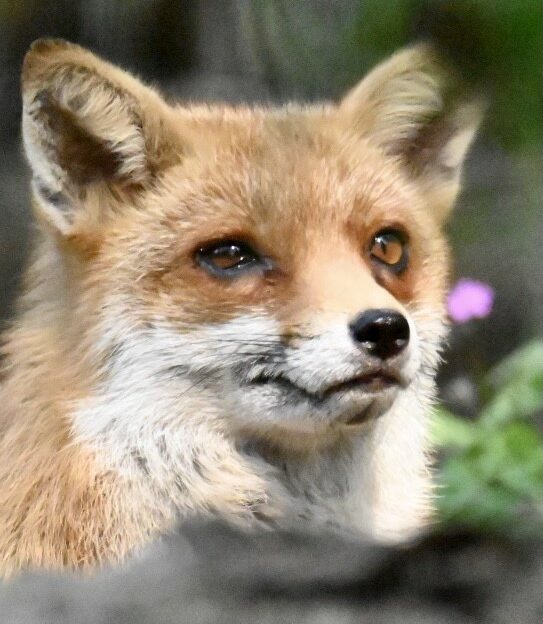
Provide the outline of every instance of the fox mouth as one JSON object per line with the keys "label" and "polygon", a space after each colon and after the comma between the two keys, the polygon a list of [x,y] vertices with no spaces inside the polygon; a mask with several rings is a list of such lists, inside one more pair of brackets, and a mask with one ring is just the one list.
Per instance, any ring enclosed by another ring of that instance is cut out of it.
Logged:
{"label": "fox mouth", "polygon": [[266,386],[275,387],[291,394],[296,394],[299,398],[308,400],[313,404],[320,404],[330,398],[341,395],[350,391],[362,391],[369,394],[376,394],[401,385],[400,379],[392,373],[380,369],[328,385],[323,389],[313,392],[297,384],[284,375],[280,374],[271,375],[261,374],[246,383],[250,386]]}

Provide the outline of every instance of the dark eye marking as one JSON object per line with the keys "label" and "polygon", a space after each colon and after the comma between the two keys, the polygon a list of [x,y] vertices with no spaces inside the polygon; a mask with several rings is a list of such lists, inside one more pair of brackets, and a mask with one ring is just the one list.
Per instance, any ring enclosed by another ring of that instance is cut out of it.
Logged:
{"label": "dark eye marking", "polygon": [[224,240],[200,247],[195,254],[195,260],[198,265],[213,276],[224,279],[233,279],[242,275],[255,272],[265,273],[273,268],[271,260],[261,255],[245,242],[237,240]]}
{"label": "dark eye marking", "polygon": [[389,228],[380,231],[374,235],[370,242],[369,251],[370,257],[373,261],[397,274],[399,274],[407,268],[409,256],[407,236],[401,231]]}

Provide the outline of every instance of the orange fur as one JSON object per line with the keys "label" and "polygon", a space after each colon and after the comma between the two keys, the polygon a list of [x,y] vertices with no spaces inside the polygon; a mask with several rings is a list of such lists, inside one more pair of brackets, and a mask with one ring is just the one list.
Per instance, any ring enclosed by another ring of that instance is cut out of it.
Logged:
{"label": "orange fur", "polygon": [[[149,336],[160,326],[183,338],[196,328],[225,323],[247,313],[277,320],[284,344],[297,345],[301,335],[317,334],[337,315],[349,317],[368,307],[423,311],[432,319],[442,319],[448,256],[440,225],[458,190],[460,165],[475,128],[477,115],[454,113],[454,128],[447,129],[448,109],[425,139],[424,130],[442,110],[442,68],[425,46],[406,50],[373,72],[338,106],[289,106],[278,109],[217,106],[170,107],[156,92],[79,47],[62,42],[39,41],[30,50],[23,66],[23,128],[26,151],[34,174],[34,208],[41,227],[14,323],[3,337],[3,365],[0,392],[0,574],[8,575],[24,567],[83,567],[120,560],[188,514],[214,512],[237,520],[272,519],[285,513],[280,503],[286,492],[271,483],[261,460],[235,455],[241,438],[262,446],[261,457],[302,453],[310,463],[299,474],[317,475],[319,462],[340,466],[342,452],[352,456],[354,443],[336,423],[287,440],[279,424],[257,436],[254,426],[235,426],[199,395],[191,395],[189,413],[163,415],[164,431],[173,436],[179,427],[217,445],[201,460],[198,449],[190,448],[186,474],[164,473],[160,480],[146,476],[145,457],[119,458],[107,445],[107,425],[96,442],[87,433],[96,423],[80,424],[75,415],[91,406],[100,389],[114,382],[115,357],[126,345],[108,341],[105,323],[126,322],[125,332]],[[403,521],[407,530],[419,523],[427,490],[426,461],[417,443],[411,444],[420,458],[413,460],[413,487],[423,489],[407,515],[400,503],[395,508],[387,492],[396,492],[394,458],[380,454],[369,440],[377,476],[367,494],[369,511],[360,524],[391,527]],[[274,271],[230,282],[218,281],[194,265],[194,252],[202,244],[226,237],[246,240],[277,260]],[[372,234],[385,227],[403,228],[410,240],[410,267],[399,277],[377,268],[368,259],[365,246]],[[450,146],[457,129],[468,137]]]}

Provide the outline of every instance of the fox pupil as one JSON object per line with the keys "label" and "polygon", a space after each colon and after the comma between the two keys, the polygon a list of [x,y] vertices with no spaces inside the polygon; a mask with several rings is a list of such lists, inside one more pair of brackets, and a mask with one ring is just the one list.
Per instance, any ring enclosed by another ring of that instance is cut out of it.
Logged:
{"label": "fox pupil", "polygon": [[390,232],[381,232],[374,237],[370,253],[373,259],[385,264],[392,268],[401,270],[405,268],[406,260],[406,247],[405,242],[400,233]]}
{"label": "fox pupil", "polygon": [[217,277],[233,277],[240,273],[243,269],[247,269],[261,264],[261,260],[258,254],[252,250],[250,246],[245,243],[235,242],[223,242],[202,248],[196,253],[196,260],[198,264],[208,272]]}
{"label": "fox pupil", "polygon": [[236,245],[227,246],[215,249],[212,254],[216,265],[222,268],[227,268],[244,263],[250,260],[249,256],[243,253],[241,249]]}

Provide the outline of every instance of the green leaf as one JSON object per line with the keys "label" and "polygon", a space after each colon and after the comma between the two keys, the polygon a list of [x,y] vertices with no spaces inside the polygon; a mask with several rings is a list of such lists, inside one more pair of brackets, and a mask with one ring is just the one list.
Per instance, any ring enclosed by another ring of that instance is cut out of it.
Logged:
{"label": "green leaf", "polygon": [[499,477],[504,486],[523,497],[536,500],[543,500],[543,441],[538,431],[534,426],[527,423],[517,422],[509,425],[504,433],[504,437],[507,451],[507,461],[500,473]]}
{"label": "green leaf", "polygon": [[490,372],[487,379],[489,386],[498,391],[495,395],[485,406],[480,415],[482,424],[488,427],[495,427],[505,422],[520,418],[525,418],[533,415],[543,408],[543,341],[537,340],[516,350]]}
{"label": "green leaf", "polygon": [[435,409],[431,419],[430,436],[431,441],[436,445],[440,447],[449,447],[461,449],[470,446],[476,438],[477,433],[474,424],[453,414],[441,406]]}
{"label": "green leaf", "polygon": [[543,340],[534,340],[517,349],[509,355],[490,371],[488,375],[488,381],[494,388],[498,388],[502,386],[510,383],[512,379],[521,380],[529,380],[540,377],[543,373]]}
{"label": "green leaf", "polygon": [[529,379],[513,379],[491,399],[487,403],[482,410],[480,416],[482,426],[494,427],[509,421],[532,416],[543,408],[543,373],[540,377],[534,376]]}
{"label": "green leaf", "polygon": [[507,524],[513,519],[520,502],[519,497],[505,489],[495,485],[488,485],[481,481],[476,466],[462,458],[456,457],[446,461],[442,471],[440,481],[441,489],[437,501],[438,511],[443,521],[448,524],[460,524],[482,529],[499,527]]}
{"label": "green leaf", "polygon": [[437,504],[441,517],[448,521],[458,517],[462,517],[478,498],[480,491],[480,481],[470,462],[466,462],[462,457],[456,456],[445,459],[438,477]]}

